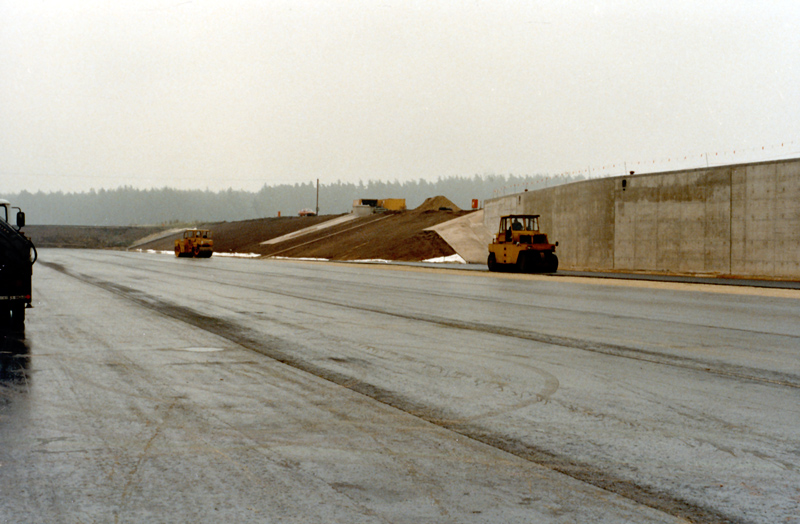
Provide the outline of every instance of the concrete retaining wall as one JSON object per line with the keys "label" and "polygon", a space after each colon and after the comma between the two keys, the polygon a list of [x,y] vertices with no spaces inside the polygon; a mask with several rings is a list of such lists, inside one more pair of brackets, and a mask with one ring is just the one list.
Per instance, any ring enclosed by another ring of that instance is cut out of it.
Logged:
{"label": "concrete retaining wall", "polygon": [[501,215],[513,213],[541,214],[541,227],[553,241],[559,241],[558,253],[562,269],[625,270],[783,278],[800,278],[800,160],[779,161],[654,174],[626,176],[585,181],[493,199],[485,203],[484,223],[494,233]]}

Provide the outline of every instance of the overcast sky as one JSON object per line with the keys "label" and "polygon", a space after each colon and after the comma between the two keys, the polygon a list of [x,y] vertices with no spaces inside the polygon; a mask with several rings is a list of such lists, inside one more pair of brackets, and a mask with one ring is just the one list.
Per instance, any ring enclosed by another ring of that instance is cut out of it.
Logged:
{"label": "overcast sky", "polygon": [[800,156],[800,1],[674,0],[663,2],[635,0],[568,2],[545,1],[357,0],[324,1],[150,0],[0,0],[0,192],[111,189],[121,186],[259,190],[260,186],[308,181],[429,180],[455,175],[583,172],[590,175],[694,167],[709,164]]}

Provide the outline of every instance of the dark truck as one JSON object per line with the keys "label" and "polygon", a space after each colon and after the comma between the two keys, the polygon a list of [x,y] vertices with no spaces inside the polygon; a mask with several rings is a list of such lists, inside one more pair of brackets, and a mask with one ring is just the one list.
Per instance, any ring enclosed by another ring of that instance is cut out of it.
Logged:
{"label": "dark truck", "polygon": [[[0,327],[16,329],[24,329],[25,309],[31,307],[32,267],[36,260],[37,253],[34,245],[21,230],[25,223],[25,215],[21,209],[11,206],[10,202],[0,199]],[[15,224],[10,223],[11,209],[17,209]]]}

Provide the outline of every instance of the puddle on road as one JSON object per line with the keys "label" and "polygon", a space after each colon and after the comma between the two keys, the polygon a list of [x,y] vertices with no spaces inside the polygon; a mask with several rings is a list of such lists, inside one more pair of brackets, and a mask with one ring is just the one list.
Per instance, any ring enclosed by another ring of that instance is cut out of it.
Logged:
{"label": "puddle on road", "polygon": [[0,386],[12,384],[23,384],[29,380],[30,354],[30,349],[23,332],[16,332],[0,329]]}

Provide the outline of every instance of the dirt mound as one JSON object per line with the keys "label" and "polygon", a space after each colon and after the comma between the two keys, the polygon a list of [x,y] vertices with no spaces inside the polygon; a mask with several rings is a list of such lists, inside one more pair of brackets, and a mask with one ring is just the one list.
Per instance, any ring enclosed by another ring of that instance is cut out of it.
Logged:
{"label": "dirt mound", "polygon": [[445,209],[455,211],[462,211],[454,203],[444,196],[429,197],[418,207],[413,210],[416,211],[437,211],[444,208]]}

